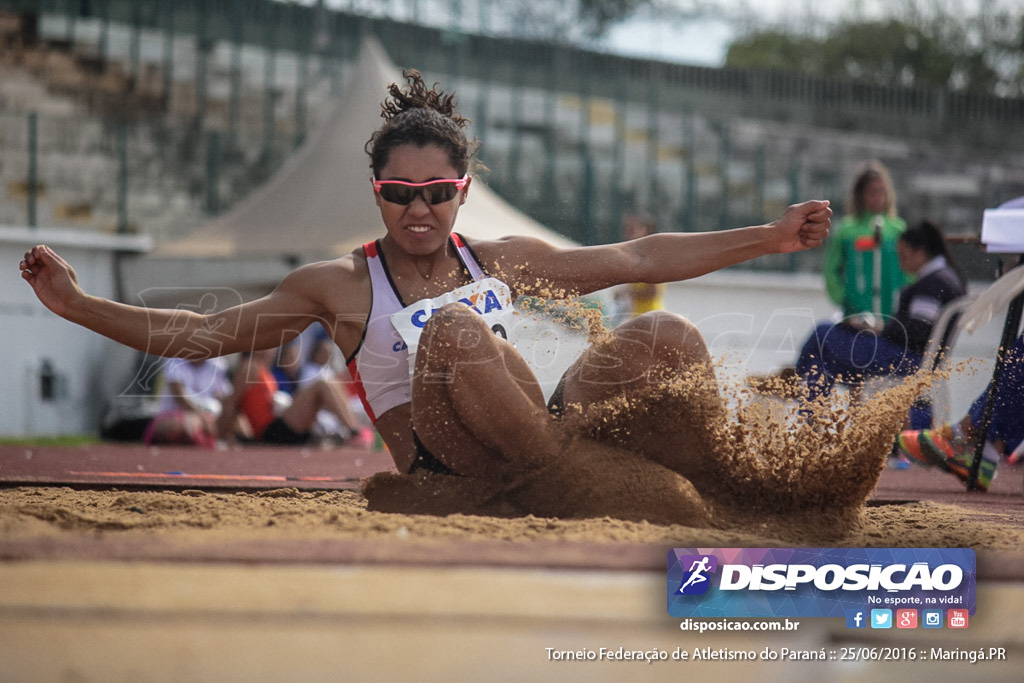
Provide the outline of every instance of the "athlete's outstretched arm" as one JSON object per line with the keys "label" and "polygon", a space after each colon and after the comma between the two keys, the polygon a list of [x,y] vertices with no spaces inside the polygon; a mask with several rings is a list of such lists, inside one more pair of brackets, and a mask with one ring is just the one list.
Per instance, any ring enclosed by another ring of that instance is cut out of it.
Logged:
{"label": "athlete's outstretched arm", "polygon": [[828,234],[832,212],[827,201],[808,201],[788,208],[780,218],[769,224],[728,230],[697,233],[661,233],[634,240],[608,245],[570,249],[556,249],[538,240],[512,238],[504,251],[508,255],[498,260],[502,271],[521,273],[526,284],[533,278],[547,286],[554,285],[564,287],[568,292],[585,293],[627,282],[661,283],[689,279],[768,254],[790,253],[820,246]]}
{"label": "athlete's outstretched arm", "polygon": [[79,286],[77,276],[71,265],[48,246],[40,245],[29,249],[20,265],[21,275],[46,307],[59,316],[130,347],[157,355],[195,358],[216,356],[279,345],[303,329],[312,316],[324,315],[324,311],[316,295],[317,265],[301,268],[289,275],[274,292],[258,300],[208,314],[176,309],[152,309],[124,304],[87,294]]}

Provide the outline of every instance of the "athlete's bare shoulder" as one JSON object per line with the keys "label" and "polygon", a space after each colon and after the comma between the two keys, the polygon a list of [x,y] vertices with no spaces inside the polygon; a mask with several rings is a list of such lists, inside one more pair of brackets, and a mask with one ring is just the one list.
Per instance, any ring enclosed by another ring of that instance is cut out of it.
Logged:
{"label": "athlete's bare shoulder", "polygon": [[482,267],[490,274],[502,280],[519,293],[530,293],[539,288],[546,288],[549,283],[539,285],[536,281],[535,264],[559,251],[559,248],[539,238],[519,235],[513,235],[493,240],[473,240],[467,237],[466,241],[479,260]]}
{"label": "athlete's bare shoulder", "polygon": [[330,285],[330,289],[337,288],[347,289],[358,286],[361,280],[369,280],[364,258],[353,253],[335,259],[308,263],[300,266],[290,273],[282,282],[281,287],[305,290],[317,290],[324,291],[324,287]]}
{"label": "athlete's bare shoulder", "polygon": [[557,251],[557,247],[536,237],[512,235],[493,240],[474,240],[470,237],[465,240],[476,255],[485,269],[508,271],[515,269],[521,270],[535,257]]}
{"label": "athlete's bare shoulder", "polygon": [[522,256],[528,256],[539,251],[548,252],[558,250],[555,246],[537,237],[521,235],[508,235],[497,239],[485,240],[476,239],[468,236],[464,239],[479,257],[484,258],[488,256],[498,259],[520,258]]}
{"label": "athlete's bare shoulder", "polygon": [[277,288],[280,292],[297,296],[312,303],[320,314],[351,316],[368,313],[370,300],[370,281],[365,259],[361,254],[351,253],[335,259],[305,264],[292,271]]}

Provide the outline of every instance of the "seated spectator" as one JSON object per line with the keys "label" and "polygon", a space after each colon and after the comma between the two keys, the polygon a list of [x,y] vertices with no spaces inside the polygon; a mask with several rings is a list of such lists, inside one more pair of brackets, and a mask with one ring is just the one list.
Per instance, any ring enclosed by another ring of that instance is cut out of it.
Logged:
{"label": "seated spectator", "polygon": [[298,387],[305,387],[318,382],[325,382],[340,393],[339,402],[347,408],[348,413],[342,421],[328,410],[319,410],[313,433],[318,437],[339,440],[343,442],[366,429],[372,429],[370,420],[366,414],[361,401],[355,393],[347,369],[335,370],[335,354],[337,347],[330,338],[322,337],[314,342],[307,362],[303,365],[298,382]]}
{"label": "seated spectator", "polygon": [[217,431],[215,421],[221,410],[221,400],[231,392],[225,361],[221,358],[190,360],[173,358],[166,361],[163,368],[163,384],[160,394],[159,412],[149,424],[142,438],[148,444],[167,444],[198,445],[210,447],[214,445]]}
{"label": "seated spectator", "polygon": [[317,380],[333,380],[339,378],[335,368],[335,353],[336,345],[328,338],[322,338],[315,341],[309,354],[308,359],[302,366],[299,375],[299,385],[305,385]]}
{"label": "seated spectator", "polygon": [[275,363],[272,368],[272,372],[278,384],[278,390],[293,396],[302,381],[302,377],[306,364],[302,356],[301,343],[297,340],[281,346],[278,350]]}
{"label": "seated spectator", "polygon": [[[995,474],[1000,458],[1004,456],[1011,465],[1018,462],[1024,452],[1024,335],[1021,335],[1007,354],[1003,370],[998,379],[991,419],[986,437],[976,483],[978,490],[987,491]],[[920,465],[937,467],[966,482],[976,453],[977,434],[989,392],[987,387],[973,402],[967,414],[959,422],[942,425],[935,429],[902,431],[898,440],[900,450],[910,461]]]}
{"label": "seated spectator", "polygon": [[218,424],[222,438],[228,441],[244,440],[284,445],[302,445],[311,440],[318,412],[323,409],[335,416],[347,428],[355,432],[358,428],[340,388],[322,380],[315,381],[299,388],[289,401],[280,401],[277,382],[271,370],[271,363],[276,350],[263,350],[243,354],[232,383],[233,392],[224,402],[224,410]]}
{"label": "seated spectator", "polygon": [[943,307],[966,292],[964,282],[952,263],[945,240],[940,230],[930,222],[924,221],[901,234],[896,244],[900,269],[917,279],[901,290],[896,314],[884,321],[867,314],[849,317],[837,324],[825,323],[819,325],[804,344],[796,364],[796,373],[807,386],[809,400],[829,394],[837,381],[856,387],[867,377],[886,375],[908,376],[919,370],[924,351]]}

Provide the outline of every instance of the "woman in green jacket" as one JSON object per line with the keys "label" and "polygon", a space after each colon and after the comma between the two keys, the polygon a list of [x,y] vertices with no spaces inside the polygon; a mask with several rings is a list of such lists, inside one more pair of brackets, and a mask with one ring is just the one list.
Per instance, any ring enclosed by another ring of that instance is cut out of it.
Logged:
{"label": "woman in green jacket", "polygon": [[907,226],[896,214],[896,202],[894,189],[888,172],[880,162],[873,161],[866,164],[857,176],[846,204],[848,212],[826,244],[824,271],[827,291],[831,300],[842,309],[844,317],[867,313],[882,316],[891,316],[898,291],[909,282],[899,267],[896,255],[896,242]]}

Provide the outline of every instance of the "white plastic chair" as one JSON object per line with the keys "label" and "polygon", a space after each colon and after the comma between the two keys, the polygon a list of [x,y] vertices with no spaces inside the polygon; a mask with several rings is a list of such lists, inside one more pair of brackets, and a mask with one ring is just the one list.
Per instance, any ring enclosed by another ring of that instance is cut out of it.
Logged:
{"label": "white plastic chair", "polygon": [[[935,333],[929,341],[924,353],[921,368],[925,370],[948,371],[951,366],[952,349],[963,327],[960,323],[964,318],[965,313],[977,299],[977,295],[967,294],[952,301],[944,306],[933,329]],[[928,393],[932,408],[932,424],[936,425],[951,421],[951,390],[948,381],[935,380]]]}
{"label": "white plastic chair", "polygon": [[[1024,291],[1024,264],[1007,272],[977,295],[966,295],[951,302],[944,307],[934,328],[936,332],[926,348],[921,368],[942,370],[949,369],[951,351],[961,331],[965,331],[970,334],[983,327],[997,314],[1005,310],[1013,299]],[[951,421],[950,410],[950,389],[948,381],[934,384],[929,393],[933,408],[933,424],[940,424]]]}
{"label": "white plastic chair", "polygon": [[1019,265],[1004,274],[978,296],[974,303],[964,313],[958,325],[970,333],[988,323],[995,314],[1006,309],[1012,300],[1024,290],[1024,265]]}

